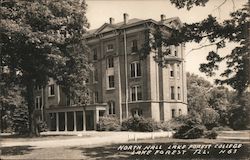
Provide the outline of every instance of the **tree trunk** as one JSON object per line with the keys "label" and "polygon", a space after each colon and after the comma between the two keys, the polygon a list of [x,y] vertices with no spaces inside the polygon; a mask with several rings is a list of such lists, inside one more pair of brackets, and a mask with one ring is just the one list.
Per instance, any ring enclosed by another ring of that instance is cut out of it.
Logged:
{"label": "tree trunk", "polygon": [[29,135],[32,136],[39,136],[38,128],[37,126],[37,122],[36,118],[37,118],[34,113],[35,113],[34,110],[35,112],[34,107],[35,109],[34,100],[34,84],[31,78],[30,80],[29,78],[28,82],[30,83],[27,83],[26,88],[26,98],[28,105],[28,112],[29,116],[28,114],[29,124]]}

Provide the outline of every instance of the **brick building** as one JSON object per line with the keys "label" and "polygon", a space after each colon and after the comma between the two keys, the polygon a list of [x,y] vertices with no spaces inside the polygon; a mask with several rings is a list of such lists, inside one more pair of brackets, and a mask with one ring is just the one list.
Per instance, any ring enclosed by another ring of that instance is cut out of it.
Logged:
{"label": "brick building", "polygon": [[108,23],[103,24],[100,28],[94,30],[90,30],[85,36],[91,51],[88,56],[94,68],[89,77],[87,84],[90,89],[91,101],[89,105],[85,106],[76,106],[68,99],[57,84],[51,79],[48,86],[44,88],[37,88],[37,94],[35,102],[36,110],[41,110],[42,116],[41,118],[46,120],[51,131],[95,130],[99,117],[108,114],[116,114],[121,120],[135,114],[155,119],[157,121],[166,121],[176,116],[183,114],[187,114],[187,99],[186,78],[184,56],[184,45],[174,46],[169,46],[170,55],[167,56],[168,62],[167,67],[160,67],[154,60],[154,52],[150,53],[146,58],[141,59],[138,53],[147,38],[146,36],[151,36],[147,31],[152,32],[157,25],[167,33],[171,27],[177,28],[181,26],[180,18],[174,18],[166,19],[165,15],[161,15],[161,20],[157,21],[150,19],[145,20],[137,19],[129,19],[128,14],[124,14],[124,21],[119,23],[115,23],[113,18],[110,18]]}

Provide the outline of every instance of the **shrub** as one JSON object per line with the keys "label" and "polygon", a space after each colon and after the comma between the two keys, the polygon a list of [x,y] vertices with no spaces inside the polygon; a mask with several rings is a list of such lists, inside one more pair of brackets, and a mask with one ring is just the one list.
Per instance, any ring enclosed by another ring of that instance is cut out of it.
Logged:
{"label": "shrub", "polygon": [[185,123],[181,125],[176,132],[173,137],[175,138],[186,139],[194,139],[199,138],[203,136],[205,130],[206,130],[205,126],[202,125],[201,122],[200,118],[194,117],[186,117],[184,122]]}
{"label": "shrub", "polygon": [[174,134],[174,138],[187,139],[192,139],[201,138],[203,135],[205,130],[205,126],[201,125],[196,125],[190,126],[188,125],[184,125],[180,127],[178,131]]}
{"label": "shrub", "polygon": [[204,138],[213,139],[217,139],[215,138],[219,135],[218,134],[215,130],[210,130],[205,132],[204,133]]}
{"label": "shrub", "polygon": [[12,125],[11,127],[13,131],[17,134],[21,135],[25,135],[29,133],[29,127],[28,123],[29,125],[28,118],[28,109],[27,105],[23,104],[20,106],[16,107],[13,113],[12,120]]}
{"label": "shrub", "polygon": [[45,121],[39,121],[37,122],[38,128],[38,132],[44,132],[48,131],[48,129],[47,125]]}
{"label": "shrub", "polygon": [[119,120],[119,118],[114,115],[106,115],[108,116],[100,117],[99,122],[97,125],[97,130],[100,131],[119,131],[121,128]]}
{"label": "shrub", "polygon": [[170,121],[165,121],[161,123],[160,124],[160,129],[164,131],[172,131],[173,129],[171,126]]}
{"label": "shrub", "polygon": [[227,126],[218,126],[220,127],[215,127],[211,130],[218,131],[232,131],[233,129]]}
{"label": "shrub", "polygon": [[143,117],[139,116],[133,116],[135,117],[131,117],[128,119],[123,121],[122,124],[122,130],[125,131],[137,131],[148,132],[152,132],[159,129],[160,128],[158,123],[152,119],[147,119]]}
{"label": "shrub", "polygon": [[206,126],[206,128],[210,130],[214,127],[218,126],[218,124],[220,116],[213,108],[205,108],[203,111],[201,119],[202,119],[202,123]]}

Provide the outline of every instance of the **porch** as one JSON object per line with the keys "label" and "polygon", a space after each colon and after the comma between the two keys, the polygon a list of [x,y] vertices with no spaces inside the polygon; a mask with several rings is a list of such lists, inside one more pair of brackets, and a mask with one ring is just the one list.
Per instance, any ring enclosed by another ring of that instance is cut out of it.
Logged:
{"label": "porch", "polygon": [[48,130],[51,131],[61,132],[62,131],[83,131],[96,130],[96,125],[98,122],[100,117],[105,115],[106,108],[106,104],[99,104],[97,105],[90,105],[83,107],[60,107],[46,110],[46,118],[48,126]]}

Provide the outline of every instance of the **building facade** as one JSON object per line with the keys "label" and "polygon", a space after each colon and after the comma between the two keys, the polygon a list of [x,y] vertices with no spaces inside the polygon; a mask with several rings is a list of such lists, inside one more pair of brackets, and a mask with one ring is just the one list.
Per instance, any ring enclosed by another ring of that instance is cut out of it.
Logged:
{"label": "building facade", "polygon": [[85,106],[75,106],[70,100],[62,91],[60,87],[51,79],[48,86],[36,89],[37,94],[35,101],[36,108],[41,114],[43,119],[47,121],[50,131],[71,131],[92,130],[96,129],[96,124],[99,120],[99,116],[110,115],[116,115],[122,120],[130,116],[138,115],[153,119],[157,121],[166,121],[172,118],[183,114],[187,114],[187,96],[186,79],[184,55],[184,45],[166,47],[170,54],[166,57],[168,62],[165,67],[161,67],[154,59],[155,52],[151,51],[146,57],[141,58],[139,51],[144,45],[156,26],[167,32],[172,28],[180,27],[181,25],[179,18],[174,18],[166,19],[164,15],[161,15],[161,20],[157,21],[150,19],[145,20],[137,19],[129,19],[127,14],[123,14],[124,21],[119,23],[115,23],[113,18],[110,18],[108,23],[103,24],[100,28],[89,31],[85,36],[88,45],[91,51],[88,57],[93,66],[93,70],[86,83],[90,91],[91,101],[89,105]]}

